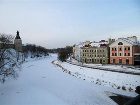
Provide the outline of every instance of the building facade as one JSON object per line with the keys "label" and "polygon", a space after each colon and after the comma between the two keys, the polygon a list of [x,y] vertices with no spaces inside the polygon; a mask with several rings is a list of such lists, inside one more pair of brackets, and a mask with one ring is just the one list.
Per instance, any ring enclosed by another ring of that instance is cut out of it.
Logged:
{"label": "building facade", "polygon": [[[81,45],[78,47],[78,53],[76,53],[76,47],[74,47],[74,52],[75,50],[74,54],[74,58],[79,61],[83,63],[87,63],[102,64],[107,64],[109,60],[108,45],[105,41],[97,42],[93,42],[87,41],[85,42]],[[80,57],[77,57],[78,56]]]}
{"label": "building facade", "polygon": [[[137,37],[135,36],[131,37],[123,38],[120,38],[114,42],[109,46],[110,48],[110,64],[122,64],[129,65],[133,65],[137,62],[138,64],[138,61],[135,61],[136,58],[137,59],[140,52],[139,47],[140,49],[140,45],[138,41],[137,42]],[[135,59],[134,59],[134,55],[135,55]]]}
{"label": "building facade", "polygon": [[80,62],[81,60],[81,50],[80,45],[74,45],[73,48],[73,56],[76,60]]}

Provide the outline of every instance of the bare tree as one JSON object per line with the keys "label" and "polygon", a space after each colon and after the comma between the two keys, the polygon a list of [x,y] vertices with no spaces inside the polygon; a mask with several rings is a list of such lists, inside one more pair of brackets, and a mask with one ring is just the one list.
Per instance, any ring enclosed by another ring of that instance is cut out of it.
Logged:
{"label": "bare tree", "polygon": [[[15,47],[13,43],[13,39],[14,37],[12,35],[0,34],[0,80],[1,82],[5,82],[6,77],[11,76],[15,77],[14,78],[18,75],[17,74],[14,68],[16,67],[20,67],[20,64],[25,60],[26,56],[27,58],[30,54],[32,58],[37,57],[47,56],[48,54],[48,50],[46,48],[39,46],[31,44],[29,44],[25,46],[23,46],[23,52],[19,52],[15,50],[14,49]],[[13,49],[11,49],[12,47]]]}
{"label": "bare tree", "polygon": [[14,55],[9,48],[14,48],[13,41],[13,37],[12,35],[0,34],[0,81],[4,82],[6,77],[10,75],[11,75],[15,76],[15,72],[13,68],[14,65],[16,64],[14,59],[11,58],[15,57]]}

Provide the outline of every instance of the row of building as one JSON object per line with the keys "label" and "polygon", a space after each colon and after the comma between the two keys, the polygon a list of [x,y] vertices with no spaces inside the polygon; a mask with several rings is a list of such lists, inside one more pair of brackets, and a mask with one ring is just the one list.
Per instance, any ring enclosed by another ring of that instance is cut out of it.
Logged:
{"label": "row of building", "polygon": [[116,64],[133,65],[140,65],[140,43],[135,35],[131,37],[123,38],[118,38],[117,40],[113,39],[109,39],[108,41],[104,40],[102,40],[98,42],[92,41],[94,42],[89,41],[83,42],[73,46],[73,58],[74,58],[80,62],[85,63],[102,64]]}

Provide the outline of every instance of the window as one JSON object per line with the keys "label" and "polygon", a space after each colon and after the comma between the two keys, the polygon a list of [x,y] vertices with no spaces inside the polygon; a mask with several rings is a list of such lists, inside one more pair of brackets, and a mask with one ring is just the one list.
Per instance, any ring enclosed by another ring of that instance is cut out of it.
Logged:
{"label": "window", "polygon": [[112,51],[114,51],[114,48],[112,48]]}
{"label": "window", "polygon": [[115,56],[117,56],[117,53],[115,53]]}
{"label": "window", "polygon": [[130,50],[130,47],[128,47],[128,50]]}
{"label": "window", "polygon": [[122,48],[119,48],[120,51],[122,51]]}
{"label": "window", "polygon": [[102,64],[102,59],[100,59],[100,63]]}
{"label": "window", "polygon": [[128,56],[130,56],[130,53],[128,53]]}
{"label": "window", "polygon": [[115,47],[115,52],[117,50]]}
{"label": "window", "polygon": [[126,51],[126,48],[125,49]]}
{"label": "window", "polygon": [[123,55],[126,56],[126,53]]}
{"label": "window", "polygon": [[121,56],[121,53],[118,54]]}
{"label": "window", "polygon": [[114,56],[114,53],[112,53],[112,56]]}
{"label": "window", "polygon": [[123,45],[123,43],[121,42],[119,42],[118,45]]}

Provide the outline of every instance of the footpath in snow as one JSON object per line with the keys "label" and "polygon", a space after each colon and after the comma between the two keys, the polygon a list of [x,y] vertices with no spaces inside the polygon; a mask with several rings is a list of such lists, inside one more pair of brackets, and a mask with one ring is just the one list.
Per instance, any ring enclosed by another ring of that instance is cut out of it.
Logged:
{"label": "footpath in snow", "polygon": [[[57,55],[53,55],[44,59],[36,60],[24,63],[21,68],[21,71],[18,72],[19,76],[16,80],[11,79],[7,80],[4,84],[0,84],[0,105],[117,105],[115,102],[110,99],[106,93],[107,91],[115,93],[127,95],[132,97],[137,95],[136,93],[132,92],[124,91],[111,88],[111,87],[94,84],[90,82],[79,79],[62,72],[62,69],[56,65],[52,64],[52,61],[57,60]],[[79,75],[78,73],[84,77],[84,75],[86,76],[84,68],[82,68],[65,63],[61,63],[61,65],[75,73],[77,72],[77,75]],[[88,72],[88,76],[93,76],[93,73]],[[100,72],[98,73],[96,70],[96,77],[99,76]],[[91,71],[87,69],[86,71]],[[111,78],[110,76],[107,78]],[[137,77],[132,77],[135,78]]]}

